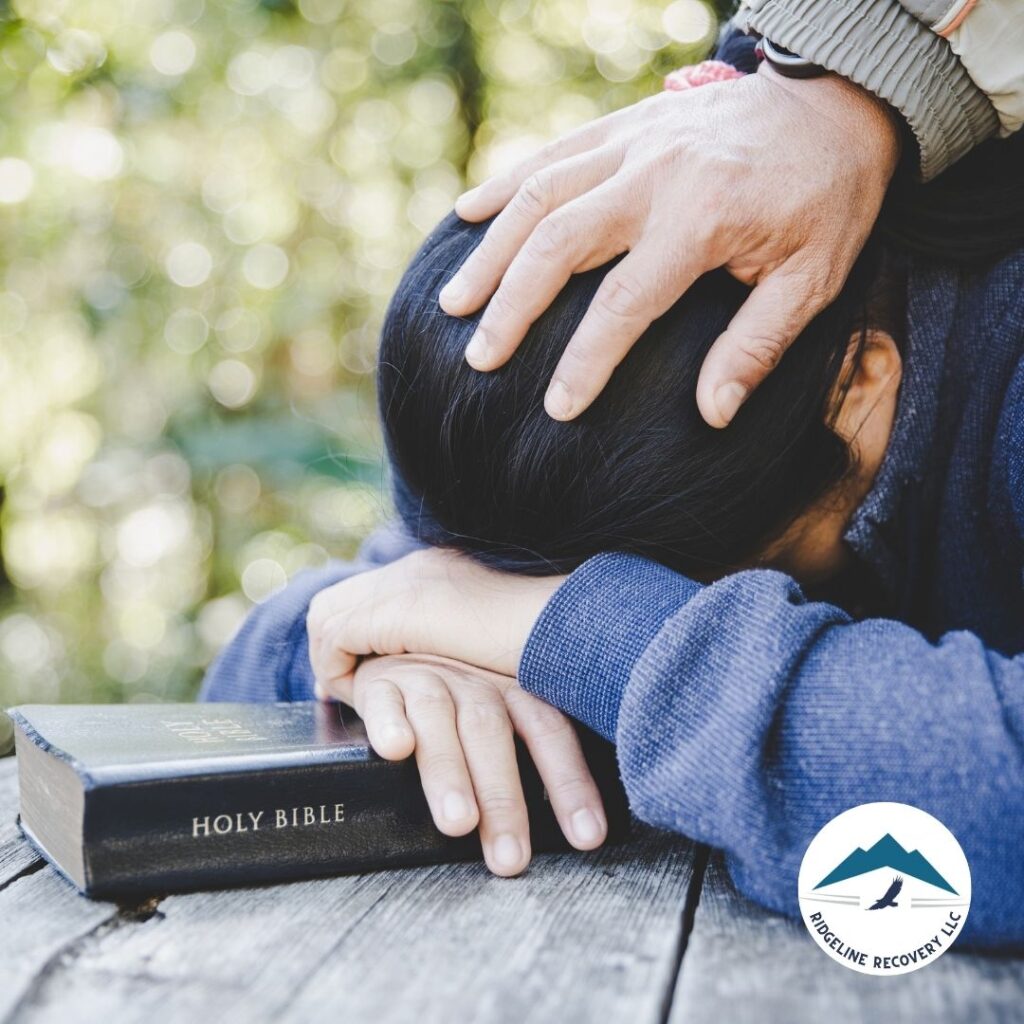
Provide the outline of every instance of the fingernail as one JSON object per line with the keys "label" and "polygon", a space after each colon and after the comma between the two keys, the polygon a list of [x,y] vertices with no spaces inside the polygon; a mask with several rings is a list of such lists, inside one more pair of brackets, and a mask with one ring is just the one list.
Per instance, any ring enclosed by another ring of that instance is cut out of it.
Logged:
{"label": "fingernail", "polygon": [[513,834],[502,834],[497,837],[492,848],[492,854],[496,863],[505,868],[511,869],[519,867],[523,858],[523,849],[518,839]]}
{"label": "fingernail", "polygon": [[581,844],[589,844],[597,841],[602,835],[601,825],[596,815],[590,809],[584,808],[575,812],[571,818],[571,827],[575,840]]}
{"label": "fingernail", "polygon": [[439,299],[442,303],[446,302],[457,303],[462,299],[465,291],[465,284],[460,274],[455,274],[441,290],[439,294]]}
{"label": "fingernail", "polygon": [[571,416],[573,405],[571,392],[565,383],[560,380],[555,380],[551,384],[545,397],[545,408],[549,415],[556,419],[567,419]]}
{"label": "fingernail", "polygon": [[314,682],[314,694],[317,699],[321,701],[326,701],[330,699],[326,691],[319,681]]}
{"label": "fingernail", "polygon": [[442,804],[443,815],[449,822],[458,822],[463,821],[469,817],[471,813],[470,806],[464,795],[457,791],[451,791],[444,796]]}
{"label": "fingernail", "polygon": [[715,393],[715,403],[721,417],[727,423],[731,422],[748,395],[748,388],[737,382],[730,382],[720,387]]}
{"label": "fingernail", "polygon": [[485,337],[482,332],[478,329],[471,338],[465,349],[465,356],[468,362],[475,367],[482,367],[486,360],[489,347]]}

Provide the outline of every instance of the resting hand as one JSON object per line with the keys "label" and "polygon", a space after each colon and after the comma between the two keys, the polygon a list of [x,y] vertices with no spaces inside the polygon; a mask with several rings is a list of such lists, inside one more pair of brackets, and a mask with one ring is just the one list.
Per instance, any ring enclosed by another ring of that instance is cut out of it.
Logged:
{"label": "resting hand", "polygon": [[477,370],[493,370],[509,359],[530,326],[550,304],[572,274],[596,267],[625,252],[629,254],[607,275],[556,368],[544,405],[555,419],[572,419],[591,403],[639,336],[702,274],[721,265],[755,289],[708,354],[699,378],[697,402],[709,425],[723,427],[807,323],[837,295],[873,225],[899,156],[899,134],[887,107],[864,90],[835,76],[799,81],[785,79],[763,64],[759,73],[682,92],[666,92],[599,119],[541,150],[536,156],[459,197],[455,210],[461,218],[477,222],[498,214],[482,242],[440,294],[441,307],[451,315],[468,315],[490,300],[465,356]]}
{"label": "resting hand", "polygon": [[415,552],[374,571],[359,574],[323,590],[312,599],[307,619],[310,658],[319,690],[337,694],[338,688],[350,684],[360,657],[368,655],[425,654],[447,657],[514,678],[532,626],[564,577],[529,577],[493,571],[453,551],[429,548]]}
{"label": "resting hand", "polygon": [[607,835],[607,824],[600,797],[572,725],[562,713],[522,690],[515,679],[441,658],[409,655],[371,658],[360,663],[350,683],[332,686],[333,695],[353,706],[363,719],[373,748],[385,759],[401,760],[415,753],[422,784],[435,824],[445,835],[460,836],[478,826],[487,866],[497,875],[514,875],[525,869],[531,856],[528,817],[517,764],[513,733],[517,733],[524,741],[546,789],[553,810],[568,841],[582,851],[598,847]]}

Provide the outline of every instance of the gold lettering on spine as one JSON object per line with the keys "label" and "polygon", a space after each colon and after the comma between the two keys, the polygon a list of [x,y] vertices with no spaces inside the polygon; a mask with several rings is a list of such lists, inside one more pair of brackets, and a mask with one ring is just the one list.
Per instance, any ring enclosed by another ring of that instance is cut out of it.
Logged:
{"label": "gold lettering on spine", "polygon": [[[216,814],[192,817],[191,834],[193,838],[247,833],[260,831],[264,819],[268,814],[266,810]],[[275,808],[272,812],[274,829],[332,825],[345,823],[345,803],[338,802],[333,804],[295,806],[288,808]]]}

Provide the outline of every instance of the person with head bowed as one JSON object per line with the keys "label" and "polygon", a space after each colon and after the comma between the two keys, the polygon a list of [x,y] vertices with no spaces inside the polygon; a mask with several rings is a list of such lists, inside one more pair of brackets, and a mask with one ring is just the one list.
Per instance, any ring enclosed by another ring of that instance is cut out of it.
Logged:
{"label": "person with head bowed", "polygon": [[[763,905],[795,914],[799,859],[815,831],[847,807],[880,799],[913,804],[937,816],[961,841],[975,882],[966,939],[985,946],[1024,942],[1024,533],[1024,148],[1019,134],[966,151],[971,141],[1012,128],[1020,90],[989,100],[985,82],[970,78],[978,55],[917,23],[921,53],[944,53],[962,122],[922,127],[917,99],[886,103],[833,73],[793,79],[772,66],[741,76],[705,69],[678,88],[582,130],[525,166],[470,193],[425,241],[396,290],[381,334],[379,404],[401,523],[370,539],[358,562],[306,573],[258,608],[208,674],[202,697],[213,700],[341,699],[358,709],[382,757],[415,756],[437,827],[454,836],[479,827],[488,866],[503,876],[521,872],[531,859],[527,824],[512,736],[525,739],[568,839],[581,850],[601,845],[607,826],[570,718],[614,741],[632,810],[641,818],[724,850],[737,886]],[[806,60],[842,61],[842,45],[800,51],[786,32],[760,48],[808,74]],[[779,31],[788,10],[831,6],[768,0],[747,12]],[[754,62],[752,38],[731,36],[719,57]],[[899,28],[913,5],[873,2]]]}

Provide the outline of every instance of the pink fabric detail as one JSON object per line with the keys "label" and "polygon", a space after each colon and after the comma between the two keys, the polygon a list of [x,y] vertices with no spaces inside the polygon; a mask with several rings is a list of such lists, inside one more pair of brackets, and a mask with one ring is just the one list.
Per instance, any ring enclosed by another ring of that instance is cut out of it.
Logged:
{"label": "pink fabric detail", "polygon": [[744,77],[744,73],[724,62],[715,60],[707,60],[694,65],[684,66],[668,74],[664,80],[664,90],[681,91],[715,82],[727,81]]}

